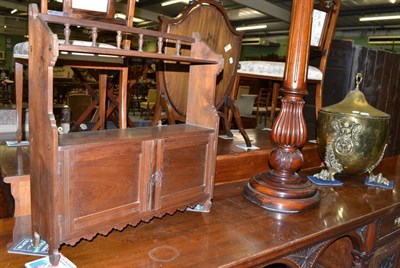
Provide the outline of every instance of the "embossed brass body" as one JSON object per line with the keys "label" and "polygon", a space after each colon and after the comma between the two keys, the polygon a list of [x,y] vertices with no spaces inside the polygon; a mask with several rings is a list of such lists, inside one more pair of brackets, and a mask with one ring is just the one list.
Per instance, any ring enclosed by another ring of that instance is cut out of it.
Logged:
{"label": "embossed brass body", "polygon": [[386,148],[390,116],[368,104],[363,93],[358,88],[361,78],[360,76],[356,89],[349,92],[344,100],[334,105],[322,108],[319,113],[317,128],[317,141],[320,153],[324,160],[332,177],[336,173],[349,174],[358,174],[372,171],[380,161]]}

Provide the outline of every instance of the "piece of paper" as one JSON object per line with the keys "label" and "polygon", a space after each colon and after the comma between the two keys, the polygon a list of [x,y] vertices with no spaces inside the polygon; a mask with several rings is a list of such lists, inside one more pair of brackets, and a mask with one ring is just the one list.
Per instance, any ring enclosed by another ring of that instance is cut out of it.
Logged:
{"label": "piece of paper", "polygon": [[43,240],[41,240],[38,246],[34,247],[32,240],[32,238],[27,236],[24,236],[7,251],[10,253],[40,256],[47,256],[49,248],[47,243]]}
{"label": "piece of paper", "polygon": [[52,266],[49,259],[49,256],[33,261],[26,263],[25,266],[27,268],[45,268],[50,267],[69,268],[76,268],[77,266],[64,256],[61,254],[60,260],[57,266]]}
{"label": "piece of paper", "polygon": [[237,146],[237,147],[247,150],[256,150],[261,148],[258,147],[253,145],[250,147],[249,147],[245,144],[239,144],[235,146]]}
{"label": "piece of paper", "polygon": [[7,146],[10,147],[14,147],[27,146],[29,145],[29,141],[22,141],[19,143],[16,141],[6,141]]}
{"label": "piece of paper", "polygon": [[225,135],[219,135],[219,138],[226,139],[235,139],[235,138],[233,135],[232,137]]}

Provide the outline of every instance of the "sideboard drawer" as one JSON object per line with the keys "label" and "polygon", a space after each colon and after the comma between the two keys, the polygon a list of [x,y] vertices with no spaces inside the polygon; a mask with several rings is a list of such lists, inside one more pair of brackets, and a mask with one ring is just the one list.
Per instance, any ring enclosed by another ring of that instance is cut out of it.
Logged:
{"label": "sideboard drawer", "polygon": [[393,238],[393,236],[400,234],[400,209],[397,209],[397,210],[389,214],[382,217],[381,220],[380,228],[379,232],[378,241],[381,242],[381,241],[389,238]]}

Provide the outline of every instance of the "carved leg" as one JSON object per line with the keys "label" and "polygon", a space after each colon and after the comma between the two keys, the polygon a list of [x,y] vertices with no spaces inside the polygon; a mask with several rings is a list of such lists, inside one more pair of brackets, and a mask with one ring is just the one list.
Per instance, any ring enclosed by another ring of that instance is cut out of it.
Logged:
{"label": "carved leg", "polygon": [[353,267],[359,268],[364,267],[369,267],[370,260],[373,255],[374,254],[367,254],[364,252],[362,252],[355,250],[352,251],[353,261]]}
{"label": "carved leg", "polygon": [[[61,256],[59,250],[54,248],[54,245],[51,245],[51,243],[49,243],[49,258],[50,262],[53,266],[57,266],[60,260]],[[40,242],[41,239],[39,234],[36,232],[34,232],[33,237],[33,243],[34,247],[35,247],[39,246]]]}
{"label": "carved leg", "polygon": [[34,247],[35,247],[39,246],[40,242],[40,235],[36,232],[34,232],[33,237],[33,243]]}
{"label": "carved leg", "polygon": [[57,250],[59,249],[55,249],[48,252],[52,252],[51,256],[50,254],[49,257],[50,263],[54,266],[58,266],[59,260],[60,262],[61,255],[59,251]]}
{"label": "carved leg", "polygon": [[233,133],[231,132],[230,125],[230,121],[228,117],[229,109],[225,98],[225,102],[223,106],[223,110],[222,112],[218,112],[218,114],[222,120],[222,127],[228,137],[233,137]]}
{"label": "carved leg", "polygon": [[245,141],[247,147],[251,147],[251,142],[247,134],[244,129],[240,116],[240,114],[239,110],[231,98],[231,97],[228,96],[227,99],[227,104],[228,106],[231,110],[238,126],[238,128],[241,134]]}

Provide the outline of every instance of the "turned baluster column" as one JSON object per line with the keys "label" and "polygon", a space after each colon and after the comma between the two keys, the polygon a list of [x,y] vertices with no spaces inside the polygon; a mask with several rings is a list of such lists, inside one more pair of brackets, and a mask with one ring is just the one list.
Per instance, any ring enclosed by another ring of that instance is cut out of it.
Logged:
{"label": "turned baluster column", "polygon": [[303,97],[307,93],[306,89],[307,85],[306,81],[308,65],[311,30],[311,22],[313,6],[313,0],[294,0],[293,5],[285,73],[282,90],[284,94],[281,111],[272,128],[272,138],[276,144],[276,148],[270,153],[270,162],[272,169],[268,172],[259,174],[251,178],[244,191],[245,197],[252,202],[268,210],[293,213],[310,209],[318,204],[320,198],[316,187],[305,178],[302,178],[295,172],[302,167],[303,161],[303,156],[298,148],[303,146],[306,142],[307,136],[306,126],[303,114],[303,110],[304,102]]}

